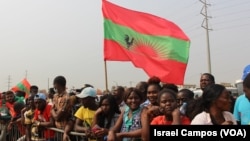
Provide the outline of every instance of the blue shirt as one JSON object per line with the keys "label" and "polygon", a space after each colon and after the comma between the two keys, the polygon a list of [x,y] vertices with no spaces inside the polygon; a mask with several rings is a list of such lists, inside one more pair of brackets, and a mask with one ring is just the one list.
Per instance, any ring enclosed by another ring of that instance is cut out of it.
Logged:
{"label": "blue shirt", "polygon": [[[122,125],[121,132],[128,132],[133,131],[139,129],[143,128],[142,127],[141,122],[141,115],[142,107],[140,107],[136,110],[132,112],[132,117],[130,118],[128,118],[128,114],[130,110],[131,109],[127,106],[126,105],[123,117],[123,123]],[[123,141],[131,141],[136,138],[129,138],[125,137],[124,139],[123,137]]]}
{"label": "blue shirt", "polygon": [[233,114],[236,120],[241,122],[241,125],[250,125],[250,102],[249,100],[245,95],[244,93],[243,95],[239,96],[236,100],[234,107],[234,111]]}
{"label": "blue shirt", "polygon": [[139,106],[143,107],[147,107],[150,103],[150,101],[148,99]]}

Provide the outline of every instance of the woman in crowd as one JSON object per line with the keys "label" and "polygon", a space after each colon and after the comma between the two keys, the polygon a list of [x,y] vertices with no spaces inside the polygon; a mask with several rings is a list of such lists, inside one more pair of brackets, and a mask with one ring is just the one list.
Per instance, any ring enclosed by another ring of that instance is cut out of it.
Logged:
{"label": "woman in crowd", "polygon": [[148,99],[150,103],[147,107],[156,106],[158,106],[159,105],[158,100],[158,93],[162,88],[160,84],[160,79],[157,77],[151,77],[148,81],[147,96]]}
{"label": "woman in crowd", "polygon": [[118,105],[113,95],[108,94],[103,96],[102,96],[99,103],[99,107],[97,111],[95,113],[92,125],[92,131],[97,138],[98,138],[98,141],[102,141],[106,140],[108,133],[109,129],[114,126],[114,125],[118,118],[120,114],[121,113]]}
{"label": "woman in crowd", "polygon": [[163,113],[164,114],[153,118],[152,122],[151,120],[151,125],[188,125],[190,124],[190,120],[186,116],[181,114],[180,110],[177,104],[177,99],[176,94],[177,93],[172,90],[168,89],[163,89],[163,90],[159,92],[159,97],[158,101],[159,105],[159,111]]}
{"label": "woman in crowd", "polygon": [[[143,108],[141,116],[142,130],[142,140],[148,140],[149,138],[149,125],[154,116],[156,116],[162,114],[162,113],[158,111],[159,108],[158,97],[159,90],[160,92],[162,88],[160,84],[160,79],[158,77],[152,76],[148,81],[147,93],[147,97],[149,102],[149,104]],[[153,114],[148,114],[148,113],[152,113]],[[152,109],[149,111],[147,110]]]}
{"label": "woman in crowd", "polygon": [[141,137],[143,141],[149,141],[150,138],[149,137],[150,132],[149,131],[149,125],[188,125],[191,123],[190,122],[189,118],[184,115],[182,115],[179,108],[177,104],[177,99],[176,92],[172,90],[164,88],[164,89],[159,92],[159,96],[158,100],[159,106],[154,106],[147,109],[144,108],[143,114],[141,118],[142,118],[142,133]]}
{"label": "woman in crowd", "polygon": [[143,97],[140,90],[136,89],[131,87],[131,88],[126,89],[124,97],[124,102],[125,102],[127,106],[123,112],[122,110],[122,112],[113,128],[109,131],[108,136],[108,141],[125,141],[140,140],[141,134],[141,113],[142,107],[139,105],[142,103]]}
{"label": "woman in crowd", "polygon": [[192,125],[236,125],[237,123],[232,113],[229,112],[230,109],[232,105],[232,101],[230,95],[226,89],[223,85],[215,84],[211,84],[205,88],[201,97],[197,102],[198,106],[194,109],[195,113],[194,119],[192,119],[191,124]]}

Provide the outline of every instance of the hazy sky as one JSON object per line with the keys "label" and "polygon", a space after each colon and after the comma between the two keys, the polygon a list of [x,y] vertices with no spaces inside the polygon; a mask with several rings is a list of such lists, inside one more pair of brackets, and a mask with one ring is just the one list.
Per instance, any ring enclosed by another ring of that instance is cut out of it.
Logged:
{"label": "hazy sky", "polygon": [[[53,79],[58,75],[66,76],[68,88],[74,87],[79,88],[86,83],[91,84],[97,88],[105,89],[105,79],[103,55],[103,20],[101,8],[102,0],[39,0],[2,0],[0,3],[0,51],[1,55],[0,64],[0,91],[4,91],[8,89],[8,81],[10,88],[22,80],[27,72],[28,81],[33,85],[37,85],[41,89],[45,89],[52,86]],[[250,49],[249,45],[250,37],[250,0],[209,0],[208,14],[213,18],[209,18],[209,25],[213,30],[209,32],[212,69],[212,73],[215,77],[217,83],[226,82],[233,83],[242,76],[243,69],[249,62],[249,57]],[[208,72],[207,48],[206,33],[201,26],[204,17],[200,14],[203,4],[198,0],[110,0],[111,2],[129,9],[150,13],[167,19],[179,25],[191,40],[190,53],[185,79],[185,84],[198,84],[201,73]],[[142,80],[146,80],[149,78],[142,69],[134,67],[131,62],[116,62],[107,61],[108,83],[109,88],[113,85],[124,85],[128,86],[133,85]]]}

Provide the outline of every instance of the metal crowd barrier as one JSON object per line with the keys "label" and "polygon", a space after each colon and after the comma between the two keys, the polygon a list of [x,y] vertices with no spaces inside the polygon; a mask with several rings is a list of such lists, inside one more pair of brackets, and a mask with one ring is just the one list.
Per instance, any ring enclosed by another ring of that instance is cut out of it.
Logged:
{"label": "metal crowd barrier", "polygon": [[18,127],[15,125],[14,125],[10,131],[7,131],[7,129],[8,123],[1,123],[0,126],[0,141],[18,141],[19,138],[23,136],[19,131]]}
{"label": "metal crowd barrier", "polygon": [[[86,140],[85,135],[85,133],[81,133],[73,131],[71,131],[70,134],[70,139],[71,137],[70,141],[84,141]],[[61,129],[55,128],[51,127],[53,128],[47,128],[54,131],[55,131],[55,140],[53,141],[62,141],[63,133],[64,131]]]}
{"label": "metal crowd barrier", "polygon": [[[8,122],[2,122],[1,120],[0,127],[0,141],[25,141],[25,137],[24,133],[19,132],[25,129],[24,128],[22,125],[22,127],[23,129],[18,128],[18,126],[17,125],[13,125],[12,129],[9,131],[7,131]],[[82,133],[71,131],[70,134],[70,141],[86,141],[85,134],[86,133]],[[55,132],[55,134],[53,140],[46,140],[49,141],[62,141],[63,136],[63,132],[65,132],[61,129],[55,128],[48,128],[46,129],[51,130]],[[33,141],[46,141],[43,136],[40,137],[36,139],[31,140]],[[43,135],[42,132],[41,135]]]}
{"label": "metal crowd barrier", "polygon": [[0,141],[5,141],[6,140],[7,128],[7,123],[5,123],[2,121],[1,120],[0,127]]}
{"label": "metal crowd barrier", "polygon": [[7,133],[7,128],[9,121],[11,117],[9,116],[0,116],[0,141],[6,141]]}

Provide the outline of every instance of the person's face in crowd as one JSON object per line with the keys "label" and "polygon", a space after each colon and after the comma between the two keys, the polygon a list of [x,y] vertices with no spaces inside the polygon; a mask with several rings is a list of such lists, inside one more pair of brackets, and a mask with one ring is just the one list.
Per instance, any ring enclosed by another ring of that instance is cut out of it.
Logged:
{"label": "person's face in crowd", "polygon": [[139,82],[136,86],[135,88],[142,92],[143,96],[144,101],[146,98],[147,100],[146,90],[144,85],[142,84],[144,83]]}
{"label": "person's face in crowd", "polygon": [[112,92],[112,94],[118,103],[119,105],[121,101],[122,103],[122,98],[123,92],[117,87],[116,86]]}
{"label": "person's face in crowd", "polygon": [[44,109],[46,105],[46,101],[44,100],[38,99],[36,99],[34,100],[35,106],[38,110],[43,110]]}
{"label": "person's face in crowd", "polygon": [[210,79],[208,75],[202,75],[200,79],[200,87],[203,91],[207,85],[213,84],[213,83]]}
{"label": "person's face in crowd", "polygon": [[108,100],[109,99],[104,99],[101,104],[101,108],[102,110],[105,114],[109,113],[110,109],[110,104]]}
{"label": "person's face in crowd", "polygon": [[177,103],[178,107],[183,106],[181,105],[185,102],[187,102],[188,98],[186,94],[183,92],[179,92],[177,95]]}
{"label": "person's face in crowd", "polygon": [[243,85],[243,90],[245,94],[245,95],[249,100],[250,102],[250,88],[247,87]]}
{"label": "person's face in crowd", "polygon": [[117,87],[113,89],[112,94],[115,98],[116,99],[118,99],[119,95],[119,91],[118,91]]}
{"label": "person's face in crowd", "polygon": [[5,99],[6,101],[6,97],[5,94],[1,94],[1,99]]}
{"label": "person's face in crowd", "polygon": [[[54,95],[54,89],[52,90],[50,90],[48,94],[48,98],[52,99]],[[53,91],[53,92],[52,93],[52,91]]]}
{"label": "person's face in crowd", "polygon": [[139,95],[134,92],[131,92],[131,93],[126,100],[126,104],[127,104],[133,112],[135,110],[139,108],[137,107],[139,107],[141,103],[141,98],[138,96]]}
{"label": "person's face in crowd", "polygon": [[159,103],[161,108],[164,109],[165,113],[165,115],[172,115],[172,113],[177,107],[177,102],[176,100],[171,94],[167,93],[163,93],[160,98],[160,103]]}
{"label": "person's face in crowd", "polygon": [[81,98],[81,102],[82,106],[86,107],[90,107],[94,104],[92,103],[95,103],[95,98],[88,96],[89,97]]}
{"label": "person's face in crowd", "polygon": [[144,87],[143,83],[139,82],[136,86],[135,88],[139,90],[143,93],[147,92],[146,91],[145,87]]}
{"label": "person's face in crowd", "polygon": [[118,99],[117,100],[121,98],[122,93],[121,90],[118,89],[118,87],[115,87],[114,91],[113,89],[112,95],[116,98],[114,99]]}
{"label": "person's face in crowd", "polygon": [[216,106],[220,109],[222,110],[220,111],[229,111],[231,108],[232,104],[232,100],[229,92],[225,89],[221,94],[215,101]]}
{"label": "person's face in crowd", "polygon": [[53,84],[54,88],[54,92],[56,93],[60,93],[59,94],[65,91],[65,87],[60,85],[60,84],[55,83]]}
{"label": "person's face in crowd", "polygon": [[60,86],[56,83],[53,84],[55,93],[58,93],[58,90]]}
{"label": "person's face in crowd", "polygon": [[10,103],[13,103],[14,101],[14,93],[8,93],[10,94],[6,94],[5,97],[6,101]]}
{"label": "person's face in crowd", "polygon": [[36,95],[38,92],[38,90],[36,89],[31,89],[30,91],[31,95]]}
{"label": "person's face in crowd", "polygon": [[27,103],[28,106],[33,107],[35,103],[34,102],[34,98],[32,97],[30,98],[28,98]]}
{"label": "person's face in crowd", "polygon": [[147,97],[151,104],[153,104],[157,103],[158,95],[159,90],[158,90],[157,86],[154,85],[150,85],[147,90]]}
{"label": "person's face in crowd", "polygon": [[[14,105],[14,111],[15,111],[17,115],[21,114],[21,110],[24,108],[24,104],[21,105],[17,106],[19,107],[15,107]],[[17,103],[13,104],[15,105]]]}

